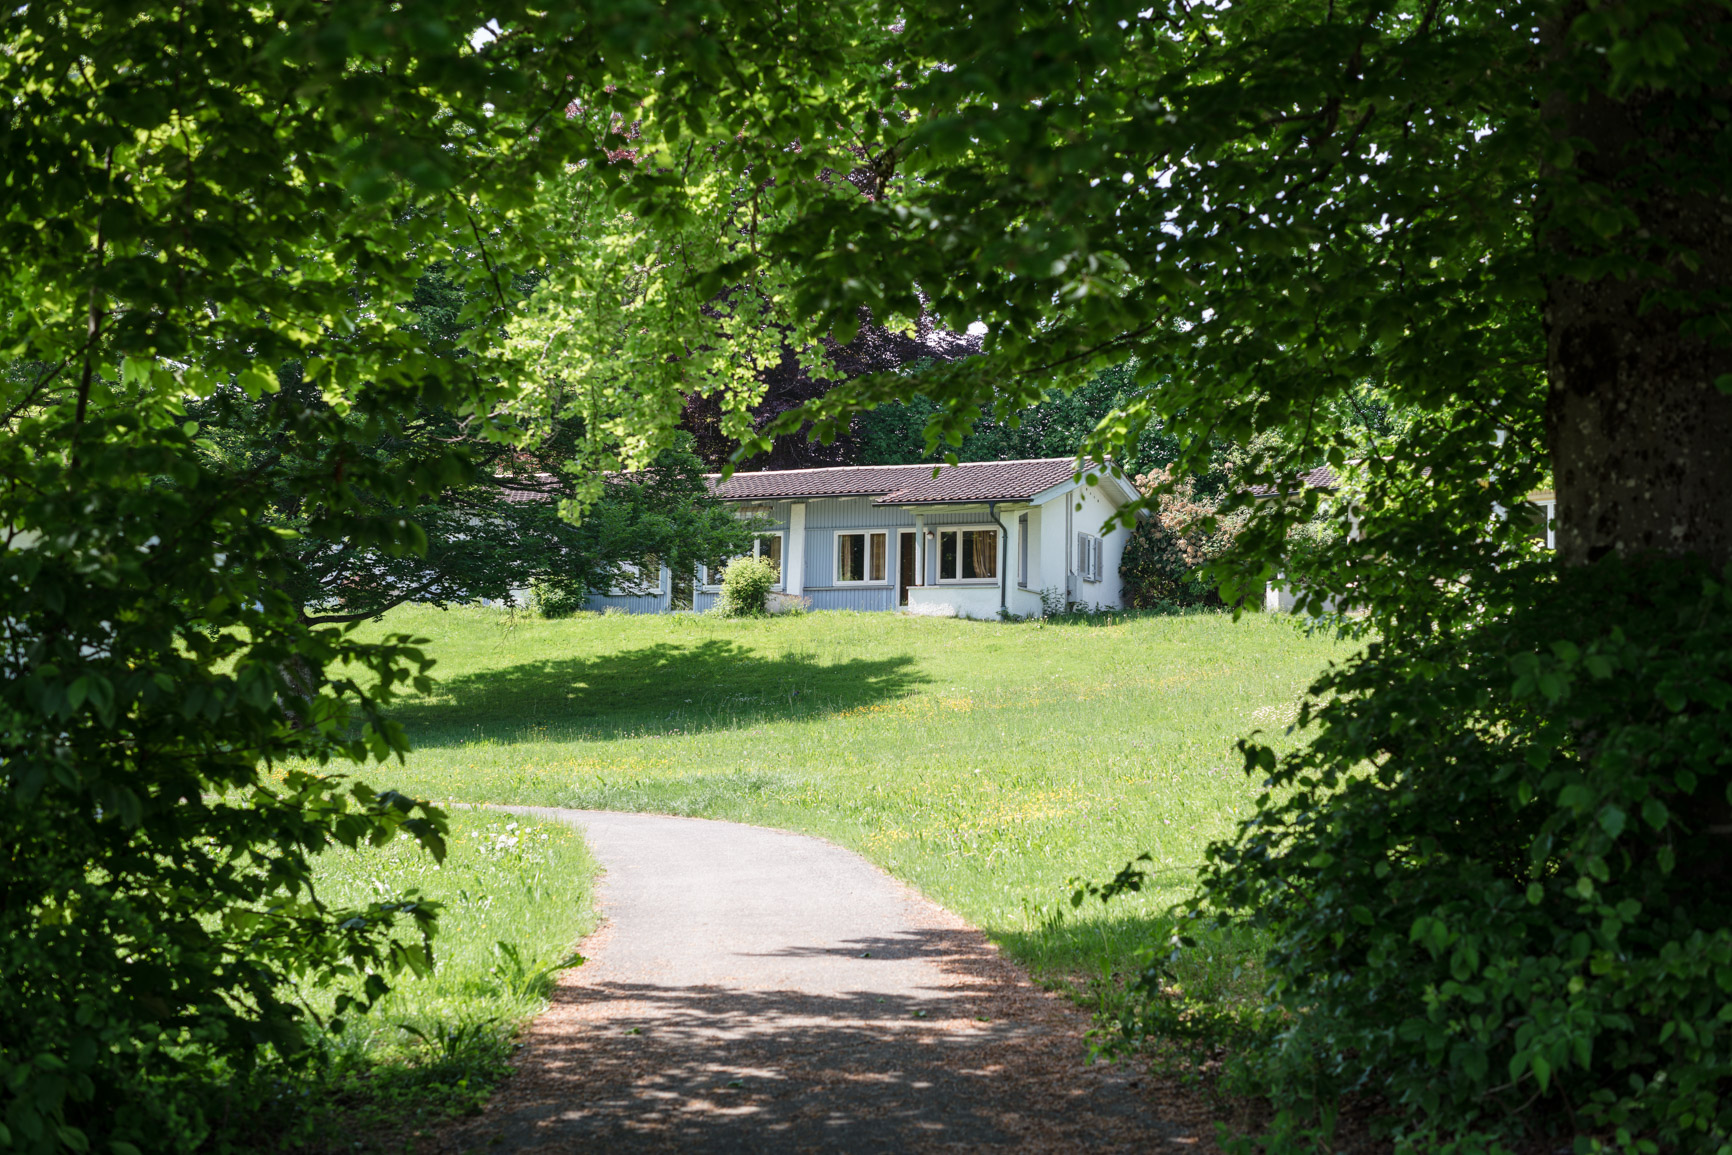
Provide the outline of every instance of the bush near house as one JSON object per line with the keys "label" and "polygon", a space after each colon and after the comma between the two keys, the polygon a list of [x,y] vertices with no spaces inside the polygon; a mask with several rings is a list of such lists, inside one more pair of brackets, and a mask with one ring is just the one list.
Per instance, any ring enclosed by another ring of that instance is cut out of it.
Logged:
{"label": "bush near house", "polygon": [[1122,597],[1126,608],[1149,609],[1170,606],[1221,605],[1221,599],[1214,584],[1198,574],[1199,568],[1220,556],[1231,546],[1248,515],[1248,510],[1222,515],[1215,500],[1195,494],[1195,479],[1174,480],[1165,470],[1139,476],[1135,483],[1141,492],[1158,498],[1158,513],[1135,527],[1121,560]]}
{"label": "bush near house", "polygon": [[769,615],[769,598],[778,575],[776,567],[769,559],[757,557],[739,557],[728,563],[723,574],[721,591],[712,610],[719,617],[742,618],[764,617]]}

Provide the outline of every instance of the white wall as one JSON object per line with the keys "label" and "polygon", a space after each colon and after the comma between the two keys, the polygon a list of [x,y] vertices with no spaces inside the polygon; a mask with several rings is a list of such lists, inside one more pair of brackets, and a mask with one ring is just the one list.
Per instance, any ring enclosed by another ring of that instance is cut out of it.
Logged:
{"label": "white wall", "polygon": [[1071,537],[1067,530],[1070,520],[1068,513],[1073,500],[1068,492],[1039,505],[1039,564],[1037,574],[1031,575],[1030,590],[1055,589],[1062,599],[1065,595],[1070,564],[1070,548],[1067,544]]}
{"label": "white wall", "polygon": [[[1118,506],[1102,492],[1102,487],[1081,484],[1040,506],[1040,572],[1038,584],[1031,574],[1030,592],[1049,587],[1067,591],[1067,579],[1075,575],[1068,588],[1070,600],[1085,606],[1119,607],[1123,591],[1119,568],[1130,532],[1120,526],[1105,534],[1101,527]],[[1079,574],[1076,541],[1081,532],[1103,537],[1101,582],[1084,581]]]}
{"label": "white wall", "polygon": [[1099,583],[1078,581],[1075,599],[1090,606],[1117,607],[1121,604],[1122,586],[1119,569],[1129,534],[1127,530],[1116,525],[1110,533],[1102,531],[1104,523],[1117,510],[1117,505],[1104,494],[1100,486],[1091,487],[1079,486],[1084,508],[1074,515],[1075,531],[1094,534],[1103,537],[1101,579]]}
{"label": "white wall", "polygon": [[960,617],[988,620],[997,619],[1000,606],[1000,591],[998,585],[941,585],[910,588],[907,612],[917,615]]}

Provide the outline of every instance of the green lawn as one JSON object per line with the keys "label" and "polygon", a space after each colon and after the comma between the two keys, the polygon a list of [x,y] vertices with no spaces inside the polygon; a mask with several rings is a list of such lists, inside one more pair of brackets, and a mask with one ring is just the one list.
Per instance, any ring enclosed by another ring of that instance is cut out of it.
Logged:
{"label": "green lawn", "polygon": [[[1039,623],[992,623],[833,612],[746,622],[691,616],[589,616],[551,621],[494,610],[409,607],[369,629],[421,635],[436,659],[437,692],[396,710],[417,746],[407,763],[371,772],[377,783],[443,801],[545,804],[711,816],[812,832],[852,847],[992,934],[1015,955],[1048,974],[1106,974],[1162,931],[1161,910],[1187,893],[1206,843],[1228,833],[1254,797],[1233,743],[1254,728],[1281,734],[1306,683],[1345,647],[1301,632],[1291,619],[1217,614]],[[1105,879],[1143,850],[1153,854],[1159,885],[1104,910],[1092,902],[1074,913],[1065,899],[1071,876]]]}
{"label": "green lawn", "polygon": [[[371,900],[417,892],[442,904],[431,975],[401,975],[369,1014],[350,1015],[341,1035],[326,1036],[332,1060],[280,1080],[276,1067],[229,1092],[248,1104],[245,1112],[220,1111],[222,1134],[245,1150],[414,1150],[414,1137],[443,1118],[475,1111],[506,1072],[512,1039],[521,1025],[542,1011],[558,970],[573,962],[573,948],[597,923],[592,889],[597,867],[579,834],[568,825],[462,809],[451,811],[447,857],[439,866],[408,837],[357,850],[333,849],[315,863],[318,893],[334,906],[363,906]],[[337,988],[306,988],[301,997],[322,1017],[331,1012]]]}
{"label": "green lawn", "polygon": [[[343,1039],[348,1046],[380,1058],[422,1049],[421,1041],[477,1027],[494,1027],[507,1034],[542,1010],[554,974],[597,923],[592,890],[597,867],[578,833],[567,824],[458,809],[451,813],[446,859],[438,865],[408,837],[381,846],[326,853],[317,864],[319,895],[334,906],[359,905],[415,890],[441,903],[432,974],[420,979],[404,974],[370,1014],[353,1017]],[[335,989],[314,993],[313,1005],[322,1011],[334,1001]]]}

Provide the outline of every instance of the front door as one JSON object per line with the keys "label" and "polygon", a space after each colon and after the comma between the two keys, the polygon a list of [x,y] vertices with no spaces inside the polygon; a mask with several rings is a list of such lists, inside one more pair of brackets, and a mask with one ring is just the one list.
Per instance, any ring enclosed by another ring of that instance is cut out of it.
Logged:
{"label": "front door", "polygon": [[924,584],[918,581],[916,540],[917,536],[915,531],[904,530],[899,533],[898,589],[899,593],[899,605],[904,606],[908,605],[908,590],[911,585]]}

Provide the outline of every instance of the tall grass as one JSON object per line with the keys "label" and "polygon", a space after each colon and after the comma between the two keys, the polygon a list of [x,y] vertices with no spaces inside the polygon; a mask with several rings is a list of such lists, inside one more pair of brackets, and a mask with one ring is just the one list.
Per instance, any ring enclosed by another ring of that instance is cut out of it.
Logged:
{"label": "tall grass", "polygon": [[[443,1050],[454,1036],[484,1032],[506,1037],[543,1009],[557,971],[574,962],[575,946],[597,923],[592,890],[597,867],[577,831],[561,823],[457,809],[451,813],[446,859],[440,865],[409,839],[397,839],[383,846],[328,852],[317,861],[316,883],[323,898],[334,905],[359,905],[416,891],[441,904],[431,975],[401,977],[370,1013],[351,1017],[341,1038],[343,1047],[377,1061],[416,1056],[430,1046]],[[338,988],[307,992],[314,1010],[328,1012]]]}
{"label": "tall grass", "polygon": [[[544,1008],[558,970],[577,962],[573,948],[597,923],[592,889],[597,867],[578,833],[561,823],[458,809],[451,813],[447,855],[441,865],[407,837],[380,846],[329,850],[315,859],[315,887],[336,908],[415,893],[441,904],[431,972],[421,977],[403,974],[368,1013],[347,1015],[342,1032],[320,1034],[316,1048],[237,1073],[217,1090],[209,1108],[212,1150],[289,1151],[301,1154],[418,1149],[416,1140],[442,1119],[478,1111],[491,1089],[507,1072],[514,1034]],[[337,985],[302,989],[298,996],[327,1025],[341,987],[359,993],[359,977]]]}
{"label": "tall grass", "polygon": [[[822,613],[747,622],[692,616],[587,615],[553,622],[486,608],[396,610],[376,628],[426,636],[440,682],[434,694],[405,702],[397,712],[417,746],[406,765],[383,772],[382,784],[441,800],[538,804],[707,816],[809,831],[848,845],[986,930],[1019,959],[1050,975],[1106,979],[1168,933],[1164,909],[1190,892],[1205,847],[1247,814],[1259,786],[1243,774],[1234,741],[1254,729],[1279,735],[1291,721],[1303,688],[1343,647],[1302,632],[1291,619],[1260,616],[1104,617],[1072,622],[987,623],[881,614]],[[1154,886],[1105,906],[1069,904],[1072,877],[1105,878],[1144,850],[1153,856]]]}

